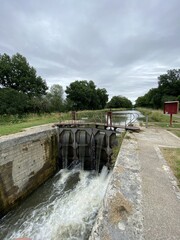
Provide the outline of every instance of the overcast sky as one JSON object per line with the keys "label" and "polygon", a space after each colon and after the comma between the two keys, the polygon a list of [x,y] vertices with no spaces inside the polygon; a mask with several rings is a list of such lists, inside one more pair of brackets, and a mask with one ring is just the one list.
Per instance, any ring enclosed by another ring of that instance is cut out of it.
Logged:
{"label": "overcast sky", "polygon": [[144,95],[150,88],[157,87],[157,78],[161,73],[166,73],[168,69],[180,68],[180,0],[27,0],[0,0],[0,54],[6,53],[12,55],[18,52],[27,58],[28,62],[37,70],[37,74],[46,80],[48,86],[54,84],[58,84],[62,85],[64,89],[74,80],[93,80],[98,88],[106,88],[110,98],[116,95],[122,95],[134,101],[138,97]]}

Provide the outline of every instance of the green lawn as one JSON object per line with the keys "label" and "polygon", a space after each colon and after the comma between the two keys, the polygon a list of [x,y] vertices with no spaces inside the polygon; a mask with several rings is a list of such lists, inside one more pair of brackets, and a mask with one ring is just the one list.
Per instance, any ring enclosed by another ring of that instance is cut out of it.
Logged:
{"label": "green lawn", "polygon": [[164,157],[166,160],[168,164],[174,173],[174,174],[177,178],[179,182],[179,186],[180,184],[180,148],[161,148],[161,149],[163,153]]}
{"label": "green lawn", "polygon": [[27,128],[40,125],[51,123],[59,122],[62,117],[57,113],[52,113],[54,114],[50,114],[36,115],[37,114],[31,115],[33,114],[20,118],[15,117],[13,118],[12,116],[8,118],[9,117],[3,118],[1,116],[0,121],[1,119],[0,126],[0,136],[20,132]]}

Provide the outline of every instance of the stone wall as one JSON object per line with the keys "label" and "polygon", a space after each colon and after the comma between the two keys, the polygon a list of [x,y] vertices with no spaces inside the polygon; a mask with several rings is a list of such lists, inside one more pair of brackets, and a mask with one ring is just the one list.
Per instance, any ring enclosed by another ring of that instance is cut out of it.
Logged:
{"label": "stone wall", "polygon": [[33,128],[21,133],[10,135],[4,137],[0,137],[0,218],[9,210],[33,191],[50,177],[54,174],[57,168],[58,150],[58,137],[57,130],[48,125],[43,127],[37,127]]}

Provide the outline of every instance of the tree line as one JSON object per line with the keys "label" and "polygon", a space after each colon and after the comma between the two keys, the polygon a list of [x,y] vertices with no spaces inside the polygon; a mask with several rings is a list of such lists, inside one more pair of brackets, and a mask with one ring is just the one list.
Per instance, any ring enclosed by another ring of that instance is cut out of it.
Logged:
{"label": "tree line", "polygon": [[62,86],[58,84],[54,84],[48,89],[47,83],[42,77],[37,75],[35,68],[30,65],[25,57],[18,53],[11,57],[6,54],[0,55],[0,114],[19,114],[32,113],[55,112],[61,112],[75,110],[89,110],[102,109],[106,107],[111,108],[132,108],[132,102],[124,96],[113,96],[112,98],[108,103],[108,94],[106,88],[97,88],[93,81],[82,80],[80,81],[76,80],[66,87],[65,94],[66,92],[66,98],[64,98],[64,92]]}
{"label": "tree line", "polygon": [[159,109],[163,107],[163,103],[166,101],[180,101],[180,69],[171,69],[173,70],[168,70],[166,74],[163,74],[158,77],[158,86],[159,87],[150,89],[146,94],[137,98],[135,106],[138,107],[145,107]]}

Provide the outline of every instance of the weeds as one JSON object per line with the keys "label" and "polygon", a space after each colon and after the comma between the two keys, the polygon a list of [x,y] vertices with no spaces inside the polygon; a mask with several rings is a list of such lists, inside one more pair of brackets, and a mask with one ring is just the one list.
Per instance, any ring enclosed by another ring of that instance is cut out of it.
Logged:
{"label": "weeds", "polygon": [[113,168],[117,158],[121,145],[123,140],[126,133],[127,132],[122,132],[121,134],[117,135],[117,145],[113,147],[113,153],[111,157],[111,167]]}

